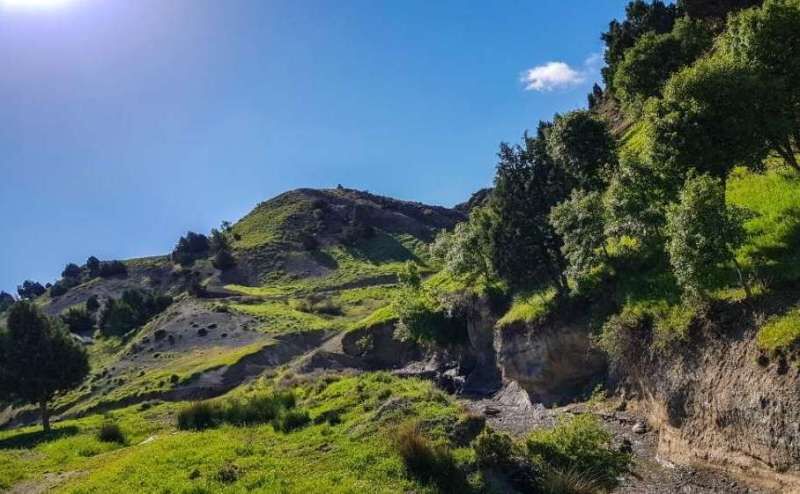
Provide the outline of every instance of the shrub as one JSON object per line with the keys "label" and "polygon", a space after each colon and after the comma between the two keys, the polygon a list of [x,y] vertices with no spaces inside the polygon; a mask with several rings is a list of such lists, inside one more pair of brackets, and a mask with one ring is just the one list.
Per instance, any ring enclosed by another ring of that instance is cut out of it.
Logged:
{"label": "shrub", "polygon": [[127,274],[127,269],[126,265],[122,262],[117,260],[113,260],[100,263],[98,274],[100,277],[107,278],[119,275],[123,275]]}
{"label": "shrub", "polygon": [[307,411],[303,410],[289,410],[272,420],[272,424],[275,430],[285,433],[288,433],[292,431],[303,427],[311,421],[310,417]]}
{"label": "shrub", "polygon": [[478,436],[473,445],[476,456],[476,461],[481,468],[495,468],[504,469],[513,462],[512,459],[515,448],[512,439],[508,435],[496,433],[488,429]]}
{"label": "shrub", "polygon": [[171,254],[172,261],[178,264],[185,266],[193,264],[195,260],[206,255],[210,248],[209,239],[204,235],[189,231],[186,235],[181,237]]}
{"label": "shrub", "polygon": [[46,292],[46,288],[39,283],[29,280],[25,280],[21,285],[17,287],[17,291],[19,296],[24,299],[30,300],[40,296]]}
{"label": "shrub", "polygon": [[233,398],[225,401],[213,400],[193,403],[180,411],[177,418],[177,427],[182,430],[202,430],[218,426],[224,423],[241,426],[268,423],[272,423],[276,430],[284,432],[289,432],[305,425],[311,421],[306,411],[294,410],[296,399],[293,393],[284,391],[265,394],[260,394],[244,398]]}
{"label": "shrub", "polygon": [[85,308],[89,313],[93,313],[97,311],[100,307],[100,303],[97,295],[91,295],[87,300],[85,304]]}
{"label": "shrub", "polygon": [[464,480],[463,474],[459,469],[451,450],[443,444],[435,444],[425,436],[419,424],[411,422],[400,425],[395,434],[394,440],[396,449],[402,459],[409,474],[422,481],[433,483],[443,492],[457,492],[459,488],[463,488]]}
{"label": "shrub", "polygon": [[82,274],[82,271],[80,267],[73,263],[68,263],[62,272],[62,278],[74,279],[79,280]]}
{"label": "shrub", "polygon": [[79,307],[72,307],[63,314],[61,316],[62,321],[66,324],[70,331],[74,333],[83,333],[91,331],[95,321],[85,308]]}
{"label": "shrub", "polygon": [[69,289],[69,285],[62,280],[61,280],[54,283],[49,289],[49,293],[51,297],[58,297],[66,294]]}
{"label": "shrub", "polygon": [[160,295],[144,290],[135,289],[124,291],[119,299],[109,299],[100,313],[98,319],[98,326],[105,335],[121,335],[146,323],[156,315],[164,311],[172,302],[172,298],[165,295]]}
{"label": "shrub", "polygon": [[177,418],[177,426],[179,430],[202,430],[217,426],[219,424],[220,408],[218,404],[210,401],[198,402],[193,403],[179,411]]}
{"label": "shrub", "polygon": [[127,438],[119,426],[119,425],[113,422],[106,422],[101,427],[97,433],[98,440],[102,442],[125,444]]}
{"label": "shrub", "polygon": [[611,446],[612,435],[604,430],[596,418],[589,415],[579,415],[562,422],[552,429],[534,431],[527,440],[527,453],[534,461],[555,472],[571,472],[584,478],[596,479],[597,483],[607,487],[612,487],[619,476],[626,471],[630,462],[630,455],[619,451]]}
{"label": "shrub", "polygon": [[239,477],[240,472],[238,466],[230,462],[225,462],[220,468],[217,472],[215,476],[216,480],[222,483],[232,483],[236,481]]}
{"label": "shrub", "polygon": [[398,316],[404,328],[414,340],[437,344],[443,346],[460,345],[468,340],[466,321],[462,314],[456,309],[448,310],[440,305],[426,292],[407,289],[405,294],[398,301]]}
{"label": "shrub", "polygon": [[222,249],[217,252],[214,257],[212,262],[215,268],[222,270],[227,270],[235,266],[236,262],[235,259],[228,249]]}
{"label": "shrub", "polygon": [[14,297],[10,294],[4,291],[0,291],[0,313],[4,312],[7,309],[13,305],[15,301]]}

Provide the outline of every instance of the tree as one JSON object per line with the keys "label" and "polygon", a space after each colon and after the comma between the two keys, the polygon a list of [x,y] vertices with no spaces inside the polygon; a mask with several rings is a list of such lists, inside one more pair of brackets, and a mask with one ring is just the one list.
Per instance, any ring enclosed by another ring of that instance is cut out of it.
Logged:
{"label": "tree", "polygon": [[25,280],[21,285],[17,287],[17,291],[20,297],[24,299],[29,300],[33,299],[45,293],[47,289],[39,283],[29,280]]}
{"label": "tree", "polygon": [[92,313],[96,312],[100,307],[100,303],[97,295],[92,295],[85,301],[85,307],[88,313]]}
{"label": "tree", "polygon": [[63,278],[79,280],[82,274],[82,271],[80,267],[73,263],[67,264],[62,273]]}
{"label": "tree", "polygon": [[622,22],[615,20],[610,23],[608,32],[603,33],[601,37],[607,47],[604,55],[606,66],[603,70],[603,78],[608,88],[613,90],[613,78],[616,71],[617,64],[621,62],[629,48],[633,47],[638,39],[645,34],[652,32],[658,34],[666,33],[672,30],[675,21],[679,14],[678,8],[674,5],[668,5],[661,1],[655,1],[648,3],[643,0],[635,0],[626,5],[626,18]]}
{"label": "tree", "polygon": [[172,302],[172,298],[164,295],[159,295],[143,290],[134,289],[124,291],[119,299],[109,299],[104,306],[98,317],[98,327],[104,335],[123,335],[129,331],[141,326],[148,322],[151,318],[166,309]]}
{"label": "tree", "polygon": [[493,272],[491,262],[490,235],[493,221],[490,208],[480,207],[472,210],[469,221],[458,223],[452,232],[441,231],[431,246],[431,253],[434,258],[441,263],[448,272],[458,276],[491,276]]}
{"label": "tree", "polygon": [[760,9],[745,10],[730,19],[727,29],[721,39],[721,52],[736,63],[754,72],[761,87],[760,95],[772,99],[772,104],[762,105],[759,109],[762,114],[760,120],[769,124],[767,138],[770,148],[777,152],[794,169],[800,171],[796,156],[800,151],[800,86],[797,82],[800,77],[800,0],[766,0]]}
{"label": "tree", "polygon": [[726,205],[724,184],[719,180],[706,174],[697,176],[693,175],[689,177],[680,193],[679,203],[671,205],[667,213],[667,249],[672,267],[679,284],[690,298],[707,298],[708,290],[718,283],[718,265],[725,263],[733,263],[747,296],[751,296],[750,289],[742,270],[735,257],[734,252],[744,241],[746,237],[742,222],[746,216],[743,210]]}
{"label": "tree", "polygon": [[86,266],[89,273],[89,278],[94,278],[99,275],[100,265],[100,261],[97,257],[91,256],[87,259]]}
{"label": "tree", "polygon": [[561,242],[547,220],[551,208],[566,197],[569,191],[564,171],[554,163],[547,153],[545,135],[550,128],[549,124],[540,124],[536,139],[525,135],[523,146],[501,145],[493,190],[488,207],[491,213],[488,247],[492,266],[495,273],[512,287],[553,283],[562,291],[566,289],[566,280],[563,275],[565,261],[560,250]]}
{"label": "tree", "polygon": [[204,235],[189,231],[186,235],[181,237],[171,254],[171,259],[176,263],[185,266],[191,265],[197,258],[205,256],[208,252],[210,247],[208,238]]}
{"label": "tree", "polygon": [[38,404],[40,408],[43,428],[46,433],[50,430],[49,412],[48,405],[57,394],[71,389],[79,385],[89,372],[89,363],[85,350],[67,332],[59,323],[44,316],[34,304],[23,300],[13,306],[8,314],[7,331],[0,336],[0,388],[5,396],[9,396],[27,403]]}
{"label": "tree", "polygon": [[99,268],[97,273],[100,277],[107,278],[115,276],[127,274],[127,267],[122,261],[116,260],[111,261],[107,261],[100,263]]}
{"label": "tree", "polygon": [[658,166],[663,177],[671,181],[672,189],[676,192],[690,168],[725,179],[732,168],[738,165],[758,167],[767,153],[767,138],[774,123],[767,117],[775,104],[770,93],[770,87],[752,73],[748,68],[739,66],[722,57],[707,57],[676,73],[665,86],[663,98],[647,107],[646,114],[648,129],[650,161]]}
{"label": "tree", "polygon": [[764,0],[679,0],[679,7],[691,18],[704,19],[719,19],[723,20],[731,13],[739,10],[761,5]]}
{"label": "tree", "polygon": [[91,331],[95,322],[93,318],[85,307],[71,307],[61,315],[61,318],[64,323],[72,333],[86,333]]}
{"label": "tree", "polygon": [[230,242],[228,236],[223,229],[222,231],[216,229],[212,229],[209,237],[208,242],[209,249],[212,254],[215,254],[222,250],[230,250]]}
{"label": "tree", "polygon": [[15,301],[14,297],[10,294],[4,291],[0,291],[0,314],[6,310],[13,305]]}
{"label": "tree", "polygon": [[553,208],[550,214],[550,224],[563,240],[562,252],[568,263],[567,275],[571,278],[578,281],[587,278],[597,268],[601,266],[609,258],[605,246],[606,239],[604,233],[603,203],[601,193],[596,191],[588,192],[577,189],[572,192],[571,197]]}
{"label": "tree", "polygon": [[570,178],[571,183],[567,184],[568,189],[576,187],[592,190],[601,188],[616,168],[616,159],[615,144],[606,124],[588,111],[574,111],[561,116],[557,116],[547,138],[547,152],[554,162],[564,170],[566,176]]}
{"label": "tree", "polygon": [[223,271],[227,270],[236,265],[236,261],[230,251],[226,249],[221,249],[215,254],[212,262],[215,267]]}
{"label": "tree", "polygon": [[671,75],[679,69],[693,62],[711,47],[713,40],[712,32],[700,21],[683,18],[677,21],[672,31],[664,34],[648,33],[642,36],[633,47],[626,51],[624,58],[618,65],[614,74],[615,95],[631,110],[638,112],[647,98],[659,96],[664,85]]}

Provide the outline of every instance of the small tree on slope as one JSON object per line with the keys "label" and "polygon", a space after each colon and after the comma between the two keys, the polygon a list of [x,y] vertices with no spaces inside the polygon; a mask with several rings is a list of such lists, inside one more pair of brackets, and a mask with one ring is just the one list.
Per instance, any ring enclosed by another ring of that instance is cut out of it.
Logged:
{"label": "small tree on slope", "polygon": [[734,250],[742,244],[745,238],[745,232],[741,224],[745,216],[743,210],[727,206],[725,202],[725,192],[721,181],[707,175],[689,176],[680,194],[680,202],[672,205],[667,214],[667,247],[675,276],[687,295],[694,298],[707,298],[708,290],[715,285],[717,268],[722,263],[732,262],[735,266],[741,283],[745,290],[747,297],[751,296],[750,289],[734,254]]}
{"label": "small tree on slope", "polygon": [[0,334],[0,394],[29,403],[38,404],[40,408],[44,432],[50,431],[48,404],[56,394],[71,389],[80,384],[90,370],[86,351],[67,332],[62,325],[42,314],[34,304],[23,301],[14,305],[9,312],[6,332]]}

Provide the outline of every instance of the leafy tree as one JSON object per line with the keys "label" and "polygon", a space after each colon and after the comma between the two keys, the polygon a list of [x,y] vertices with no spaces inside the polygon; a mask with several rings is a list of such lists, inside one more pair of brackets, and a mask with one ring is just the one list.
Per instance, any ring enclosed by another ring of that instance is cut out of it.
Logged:
{"label": "leafy tree", "polygon": [[58,297],[65,294],[69,289],[70,285],[64,280],[59,280],[49,287],[49,292],[51,297]]}
{"label": "leafy tree", "polygon": [[122,262],[118,260],[113,260],[111,261],[107,261],[100,263],[98,271],[98,276],[105,278],[127,274],[127,269],[126,265]]}
{"label": "leafy tree", "polygon": [[671,75],[679,69],[691,63],[711,47],[713,39],[712,33],[702,22],[683,18],[677,21],[672,32],[662,34],[648,33],[642,36],[633,47],[626,51],[624,58],[618,65],[614,74],[614,82],[615,94],[626,106],[634,111],[639,111],[642,105],[648,98],[659,96],[664,85]]}
{"label": "leafy tree", "polygon": [[574,111],[561,116],[557,116],[547,138],[547,152],[554,162],[564,170],[565,174],[570,180],[567,185],[569,189],[576,187],[593,190],[600,188],[611,175],[616,167],[616,160],[615,144],[606,124],[588,111]]}
{"label": "leafy tree", "polygon": [[764,0],[681,0],[678,2],[681,9],[691,18],[704,19],[720,19],[724,20],[729,14],[735,11],[761,5]]}
{"label": "leafy tree", "polygon": [[767,151],[767,137],[773,124],[768,118],[769,108],[774,107],[769,88],[749,70],[720,57],[712,57],[702,59],[674,75],[665,86],[663,98],[647,107],[646,116],[649,129],[650,160],[658,166],[663,177],[672,181],[671,187],[676,191],[691,168],[725,179],[732,168],[738,165],[759,166]]}
{"label": "leafy tree", "polygon": [[687,180],[680,194],[680,201],[668,209],[666,229],[668,241],[667,248],[675,276],[685,293],[692,298],[707,298],[707,293],[718,281],[718,266],[723,263],[733,263],[748,297],[752,294],[733,252],[745,241],[745,233],[742,224],[746,214],[740,209],[726,205],[724,184],[719,180],[708,175],[692,175]]}
{"label": "leafy tree", "polygon": [[59,323],[44,316],[34,304],[24,301],[14,305],[9,312],[6,332],[0,335],[0,387],[4,395],[26,402],[39,405],[41,413],[43,427],[46,432],[50,430],[49,411],[48,404],[57,394],[71,389],[80,384],[89,372],[89,362],[85,351],[67,332]]}
{"label": "leafy tree", "polygon": [[82,274],[82,271],[80,267],[73,263],[67,264],[62,273],[63,278],[79,280]]}
{"label": "leafy tree", "polygon": [[109,299],[100,313],[98,319],[98,326],[104,335],[122,335],[147,323],[151,318],[165,310],[172,302],[172,297],[159,295],[144,290],[134,289],[124,291],[119,299]]}
{"label": "leafy tree", "polygon": [[172,262],[186,266],[191,265],[197,258],[205,256],[208,253],[210,246],[208,238],[204,235],[189,231],[186,235],[181,237],[171,254]]}
{"label": "leafy tree", "polygon": [[456,226],[452,232],[442,231],[431,246],[431,255],[441,263],[448,272],[461,276],[467,275],[476,276],[482,275],[491,276],[493,272],[491,261],[490,236],[493,226],[493,221],[490,208],[480,207],[472,211],[469,221],[460,223]]}
{"label": "leafy tree", "polygon": [[236,260],[228,249],[223,249],[218,251],[214,256],[213,260],[213,264],[216,268],[224,271],[229,269],[235,266]]}
{"label": "leafy tree", "polygon": [[761,105],[757,108],[762,114],[759,121],[767,123],[767,139],[770,148],[775,151],[791,166],[800,172],[800,166],[795,155],[800,153],[800,86],[797,81],[800,77],[800,0],[766,0],[761,8],[743,11],[730,19],[727,30],[721,40],[721,52],[736,63],[753,71],[756,75],[761,88],[757,95],[771,100],[770,104]]}
{"label": "leafy tree", "polygon": [[212,254],[215,254],[222,250],[230,250],[230,241],[227,235],[224,230],[222,231],[216,229],[212,229],[209,237],[208,242],[209,249]]}
{"label": "leafy tree", "polygon": [[15,301],[14,297],[10,294],[4,291],[0,291],[0,314],[6,310],[13,305]]}
{"label": "leafy tree", "polygon": [[22,299],[30,300],[42,295],[46,292],[46,288],[39,283],[29,280],[25,280],[21,285],[17,287],[17,291],[19,295]]}
{"label": "leafy tree", "polygon": [[613,89],[613,79],[617,66],[623,59],[627,50],[635,45],[637,40],[646,33],[652,32],[658,34],[666,33],[672,30],[675,21],[679,14],[678,8],[674,5],[668,5],[661,1],[655,1],[648,3],[643,0],[635,0],[626,5],[626,17],[622,22],[615,20],[610,23],[608,31],[601,35],[606,47],[604,57],[607,66],[603,70],[603,77],[607,88]]}
{"label": "leafy tree", "polygon": [[72,307],[60,316],[62,320],[72,333],[83,333],[90,332],[94,326],[94,319],[85,307]]}
{"label": "leafy tree", "polygon": [[493,191],[489,203],[491,214],[488,247],[489,255],[494,272],[512,287],[552,283],[564,290],[567,285],[563,273],[565,262],[560,250],[561,242],[547,220],[551,208],[565,197],[569,191],[564,171],[554,163],[547,153],[545,135],[549,128],[549,124],[540,124],[536,139],[525,135],[523,146],[501,145]]}
{"label": "leafy tree", "polygon": [[567,271],[568,277],[579,281],[589,276],[593,270],[601,266],[609,258],[605,246],[606,239],[604,233],[603,203],[601,192],[587,192],[576,188],[572,193],[571,197],[553,208],[550,214],[550,223],[563,240],[562,252],[567,260],[569,265]]}
{"label": "leafy tree", "polygon": [[100,307],[100,303],[97,295],[92,295],[86,300],[85,307],[89,313],[93,313],[97,311]]}
{"label": "leafy tree", "polygon": [[99,276],[100,266],[100,261],[97,257],[91,256],[87,259],[86,266],[90,278],[94,278]]}

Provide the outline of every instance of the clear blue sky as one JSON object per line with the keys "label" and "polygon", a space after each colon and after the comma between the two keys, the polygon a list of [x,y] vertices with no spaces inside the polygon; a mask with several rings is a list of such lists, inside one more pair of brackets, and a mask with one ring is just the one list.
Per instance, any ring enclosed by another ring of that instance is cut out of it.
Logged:
{"label": "clear blue sky", "polygon": [[503,2],[404,0],[317,1],[223,0],[60,0],[64,5],[48,7],[13,5],[46,0],[0,0],[0,288],[11,292],[24,278],[53,282],[66,262],[82,263],[91,254],[107,260],[167,253],[185,230],[205,231],[225,220],[236,220],[259,202],[291,188],[346,186],[400,198],[446,205],[458,203],[491,181],[499,142],[516,140],[539,120],[585,105],[585,96],[598,76],[599,36],[611,18],[622,16],[625,0],[536,0]]}

